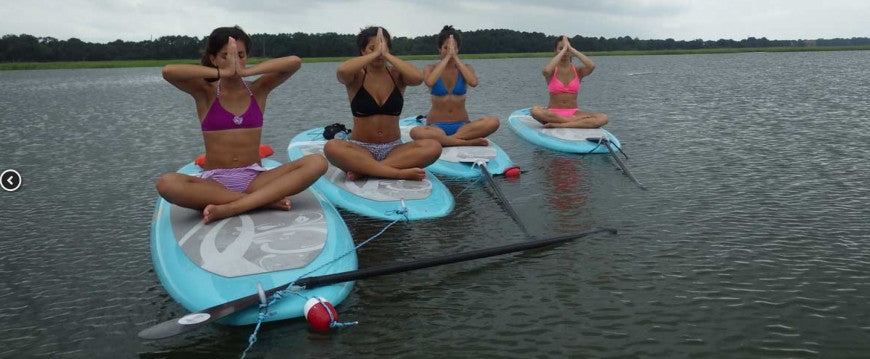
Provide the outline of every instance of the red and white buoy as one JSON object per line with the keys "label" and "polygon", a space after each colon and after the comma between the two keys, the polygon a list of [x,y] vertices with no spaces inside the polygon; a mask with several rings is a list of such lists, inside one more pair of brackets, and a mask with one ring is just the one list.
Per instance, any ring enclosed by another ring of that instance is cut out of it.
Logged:
{"label": "red and white buoy", "polygon": [[[337,312],[331,303],[329,303],[323,296],[318,298],[311,298],[304,304],[304,315],[311,328],[317,331],[329,331],[331,322],[339,320]],[[332,313],[332,317],[330,317],[330,313]]]}

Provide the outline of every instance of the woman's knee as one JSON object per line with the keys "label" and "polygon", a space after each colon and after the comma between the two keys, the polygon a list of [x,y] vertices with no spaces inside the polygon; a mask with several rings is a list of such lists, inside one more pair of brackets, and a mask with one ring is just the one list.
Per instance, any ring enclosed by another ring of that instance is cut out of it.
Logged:
{"label": "woman's knee", "polygon": [[438,158],[441,154],[442,148],[441,144],[437,141],[433,139],[423,139],[414,141],[416,143],[420,153],[424,154],[428,157],[433,157]]}
{"label": "woman's knee", "polygon": [[318,154],[311,154],[301,158],[304,162],[304,166],[311,169],[311,171],[316,173],[320,176],[326,173],[328,169],[328,163],[327,159],[323,156]]}
{"label": "woman's knee", "polygon": [[157,193],[164,197],[165,197],[169,194],[173,193],[177,187],[178,179],[176,173],[165,173],[157,180],[156,185]]}
{"label": "woman's knee", "polygon": [[416,126],[410,130],[410,137],[415,140],[424,138],[425,136],[426,130],[426,126]]}
{"label": "woman's knee", "polygon": [[343,145],[342,140],[335,139],[331,139],[326,142],[323,149],[324,155],[328,158],[334,156],[342,151]]}
{"label": "woman's knee", "polygon": [[480,119],[483,123],[487,129],[493,132],[497,130],[498,129],[500,125],[500,121],[498,117],[492,116],[488,116]]}

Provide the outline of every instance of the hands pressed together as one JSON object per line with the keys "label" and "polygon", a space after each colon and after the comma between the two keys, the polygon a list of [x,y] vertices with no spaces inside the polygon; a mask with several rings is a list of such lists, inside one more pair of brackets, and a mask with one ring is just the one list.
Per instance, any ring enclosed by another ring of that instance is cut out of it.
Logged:
{"label": "hands pressed together", "polygon": [[229,37],[227,45],[227,52],[226,59],[218,69],[221,78],[226,78],[231,77],[237,74],[242,77],[247,76],[247,69],[243,67],[241,59],[239,57],[237,41],[233,37]]}
{"label": "hands pressed together", "polygon": [[377,35],[377,47],[375,52],[379,56],[384,56],[390,54],[388,45],[384,36],[382,28],[378,28]]}
{"label": "hands pressed together", "polygon": [[458,54],[458,50],[455,39],[454,39],[453,35],[450,35],[447,41],[448,45],[448,55],[451,56],[457,56]]}

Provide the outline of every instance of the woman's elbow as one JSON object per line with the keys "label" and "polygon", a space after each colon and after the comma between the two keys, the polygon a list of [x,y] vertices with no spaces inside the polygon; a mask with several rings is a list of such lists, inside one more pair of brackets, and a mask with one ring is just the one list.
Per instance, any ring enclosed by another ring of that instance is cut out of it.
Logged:
{"label": "woman's elbow", "polygon": [[166,80],[168,81],[172,79],[175,73],[174,69],[174,65],[167,65],[162,68],[162,77]]}
{"label": "woman's elbow", "polygon": [[299,70],[300,69],[302,65],[302,61],[300,57],[293,55],[288,57],[288,61],[289,59],[288,69],[290,72],[294,72]]}
{"label": "woman's elbow", "polygon": [[[424,82],[424,78],[422,74],[420,72],[419,74],[415,74],[411,76],[407,76],[405,79],[405,83],[410,86],[415,86],[419,85]],[[434,86],[434,81],[433,84]]]}

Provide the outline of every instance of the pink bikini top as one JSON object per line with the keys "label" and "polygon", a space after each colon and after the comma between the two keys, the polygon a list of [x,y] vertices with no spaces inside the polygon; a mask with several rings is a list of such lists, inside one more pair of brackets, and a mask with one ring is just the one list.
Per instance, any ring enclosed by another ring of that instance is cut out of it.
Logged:
{"label": "pink bikini top", "polygon": [[580,89],[580,79],[577,73],[576,67],[572,66],[574,73],[574,78],[566,85],[564,84],[557,78],[558,66],[555,67],[553,75],[547,86],[548,90],[551,94],[558,94],[562,93],[577,94]]}
{"label": "pink bikini top", "polygon": [[219,100],[220,94],[220,80],[218,80],[216,93],[218,94],[201,123],[201,131],[215,131],[232,129],[251,128],[260,128],[263,124],[263,115],[247,83],[243,82],[250,96],[250,102],[246,111],[240,115],[236,115],[228,111],[221,105]]}

